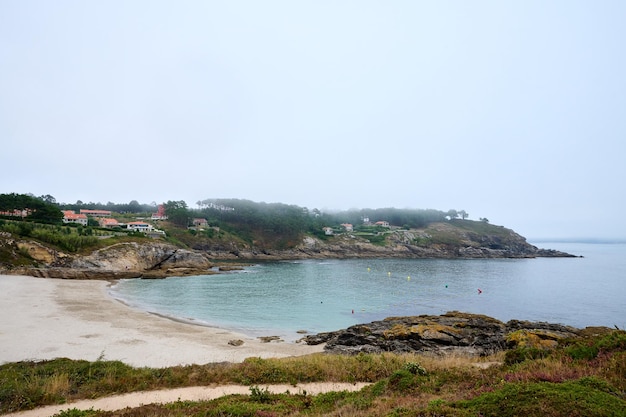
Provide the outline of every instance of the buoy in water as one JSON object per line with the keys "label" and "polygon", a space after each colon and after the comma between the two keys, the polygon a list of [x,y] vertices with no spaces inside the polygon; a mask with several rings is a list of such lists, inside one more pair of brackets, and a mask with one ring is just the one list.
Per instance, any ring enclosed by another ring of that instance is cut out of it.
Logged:
{"label": "buoy in water", "polygon": [[479,295],[480,293],[481,295],[482,291],[481,289],[477,289]]}

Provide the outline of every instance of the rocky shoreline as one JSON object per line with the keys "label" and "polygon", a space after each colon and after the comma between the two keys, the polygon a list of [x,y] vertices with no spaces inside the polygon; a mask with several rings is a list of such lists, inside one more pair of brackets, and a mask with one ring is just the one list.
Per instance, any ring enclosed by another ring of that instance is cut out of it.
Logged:
{"label": "rocky shoreline", "polygon": [[326,241],[306,235],[299,244],[290,249],[262,249],[245,245],[223,244],[202,244],[186,249],[161,241],[131,242],[119,243],[85,254],[67,254],[36,242],[2,237],[0,243],[8,253],[27,253],[36,266],[0,266],[1,273],[54,278],[80,279],[161,278],[173,276],[206,275],[239,268],[254,262],[311,259],[362,259],[385,258],[414,259],[480,259],[558,257],[576,257],[570,254],[554,250],[538,248],[530,244],[521,236],[511,231],[504,235],[483,235],[468,233],[462,234],[448,225],[443,224],[436,226],[446,232],[456,231],[454,243],[421,245],[417,244],[423,232],[399,230],[388,233],[385,246],[374,244],[363,238],[347,234]]}
{"label": "rocky shoreline", "polygon": [[608,329],[591,327],[581,329],[552,323],[514,320],[504,323],[494,318],[482,315],[458,312],[454,311],[439,316],[429,315],[402,317],[392,317],[379,321],[351,326],[346,329],[306,336],[300,341],[309,345],[326,344],[324,350],[329,353],[348,354],[393,352],[398,353],[417,353],[446,354],[453,353],[476,356],[485,356],[511,348],[524,347],[544,349],[556,346],[559,340],[577,337],[584,333],[602,332]]}

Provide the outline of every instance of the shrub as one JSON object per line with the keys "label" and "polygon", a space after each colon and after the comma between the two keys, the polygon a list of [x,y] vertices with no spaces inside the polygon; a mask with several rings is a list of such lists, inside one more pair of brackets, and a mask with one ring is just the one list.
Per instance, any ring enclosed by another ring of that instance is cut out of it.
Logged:
{"label": "shrub", "polygon": [[98,415],[99,414],[98,412],[93,410],[94,409],[85,410],[81,410],[74,408],[70,409],[68,409],[54,415],[54,417],[94,417]]}
{"label": "shrub", "polygon": [[527,360],[531,360],[548,357],[549,352],[544,349],[541,349],[533,347],[519,347],[517,348],[508,350],[505,354],[504,363],[510,365],[523,362]]}
{"label": "shrub", "polygon": [[251,395],[251,399],[254,401],[262,403],[269,403],[271,400],[271,394],[267,388],[263,389],[262,389],[257,386],[252,386],[248,389],[250,389]]}
{"label": "shrub", "polygon": [[417,386],[415,375],[407,370],[402,369],[394,372],[389,378],[387,386],[389,390],[400,392],[406,392],[411,390]]}
{"label": "shrub", "polygon": [[425,376],[429,373],[426,370],[423,366],[416,362],[408,362],[404,364],[403,369],[408,371],[414,375],[418,375]]}
{"label": "shrub", "polygon": [[[457,402],[454,406],[468,411],[467,415],[475,415],[509,417],[524,415],[529,416],[584,416],[588,417],[613,415],[618,416],[626,416],[626,407],[624,401],[613,395],[606,392],[602,384],[584,379],[583,380],[558,383],[541,382],[535,383],[509,384],[505,385],[499,390],[485,394],[470,400]],[[599,390],[594,384],[602,386]],[[607,410],[611,410],[611,414],[607,414]]]}
{"label": "shrub", "polygon": [[585,343],[578,342],[565,348],[565,353],[573,359],[578,360],[590,360],[596,358],[599,352],[599,349],[596,345]]}
{"label": "shrub", "polygon": [[615,351],[626,350],[626,331],[618,330],[610,333],[601,337],[597,344],[600,350],[605,351]]}

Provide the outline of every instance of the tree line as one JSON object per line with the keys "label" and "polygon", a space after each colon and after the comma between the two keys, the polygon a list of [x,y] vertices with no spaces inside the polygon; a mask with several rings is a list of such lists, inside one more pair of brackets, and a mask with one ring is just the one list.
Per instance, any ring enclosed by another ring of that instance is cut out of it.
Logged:
{"label": "tree line", "polygon": [[8,194],[0,194],[0,211],[11,211],[17,209],[42,209],[42,207],[46,207],[50,208],[54,207],[61,211],[64,210],[72,210],[78,213],[80,209],[102,210],[106,210],[119,213],[132,213],[136,214],[143,213],[150,213],[156,211],[158,205],[154,202],[147,204],[140,204],[137,200],[133,200],[128,203],[116,203],[110,202],[104,203],[85,202],[78,200],[74,203],[58,203],[55,197],[50,195],[35,196],[31,194],[21,194],[12,193]]}
{"label": "tree line", "polygon": [[[420,228],[435,222],[441,222],[458,218],[466,219],[468,215],[464,210],[405,209],[389,208],[367,209],[358,209],[336,212],[328,212],[289,204],[256,202],[242,199],[208,199],[197,202],[199,209],[190,209],[185,201],[167,201],[164,205],[166,214],[171,223],[182,228],[192,225],[194,218],[204,218],[210,224],[261,246],[288,247],[299,241],[304,234],[322,236],[324,227],[334,227],[347,223],[357,227],[369,222],[385,221],[392,225],[407,228]],[[84,203],[79,200],[74,204],[58,204],[52,196],[48,195],[37,197],[30,195],[14,194],[0,194],[0,212],[28,209],[28,215],[25,220],[47,223],[61,223],[63,216],[61,210],[99,209],[122,213],[149,213],[156,211],[156,204],[143,205],[134,200],[127,204],[116,204]]]}
{"label": "tree line", "polygon": [[62,212],[55,204],[48,202],[45,199],[23,194],[10,193],[12,194],[0,194],[0,213],[2,213],[2,217],[14,218],[13,213],[17,211],[23,212],[25,220],[42,223],[48,223],[52,224],[61,222],[63,218]]}
{"label": "tree line", "polygon": [[331,227],[347,223],[358,227],[366,222],[387,221],[391,225],[408,228],[417,228],[424,227],[431,223],[445,221],[461,217],[466,219],[467,213],[463,210],[459,211],[455,210],[444,211],[429,209],[400,209],[394,208],[362,209],[337,212],[325,212],[315,209],[280,203],[268,203],[237,199],[208,199],[197,202],[199,209],[189,209],[185,201],[169,201],[164,205],[169,220],[181,226],[189,225],[193,217],[205,218],[210,224],[226,231],[233,232],[250,240],[255,240],[257,244],[264,242],[273,246],[287,246],[298,241],[304,234],[323,235],[323,227]]}

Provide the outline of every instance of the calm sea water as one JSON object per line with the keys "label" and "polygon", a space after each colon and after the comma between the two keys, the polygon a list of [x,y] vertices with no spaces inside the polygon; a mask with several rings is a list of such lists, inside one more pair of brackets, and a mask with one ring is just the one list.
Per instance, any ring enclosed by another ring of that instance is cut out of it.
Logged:
{"label": "calm sea water", "polygon": [[597,325],[626,328],[626,244],[606,244],[542,243],[538,246],[585,256],[581,258],[500,259],[482,260],[315,260],[263,263],[235,272],[213,275],[155,280],[121,280],[109,290],[113,296],[134,307],[179,319],[236,330],[252,336],[279,335],[288,341],[299,338],[298,329],[314,333],[334,330],[391,316],[440,314],[453,310],[484,314],[506,321],[512,319],[553,322],[581,327]]}

